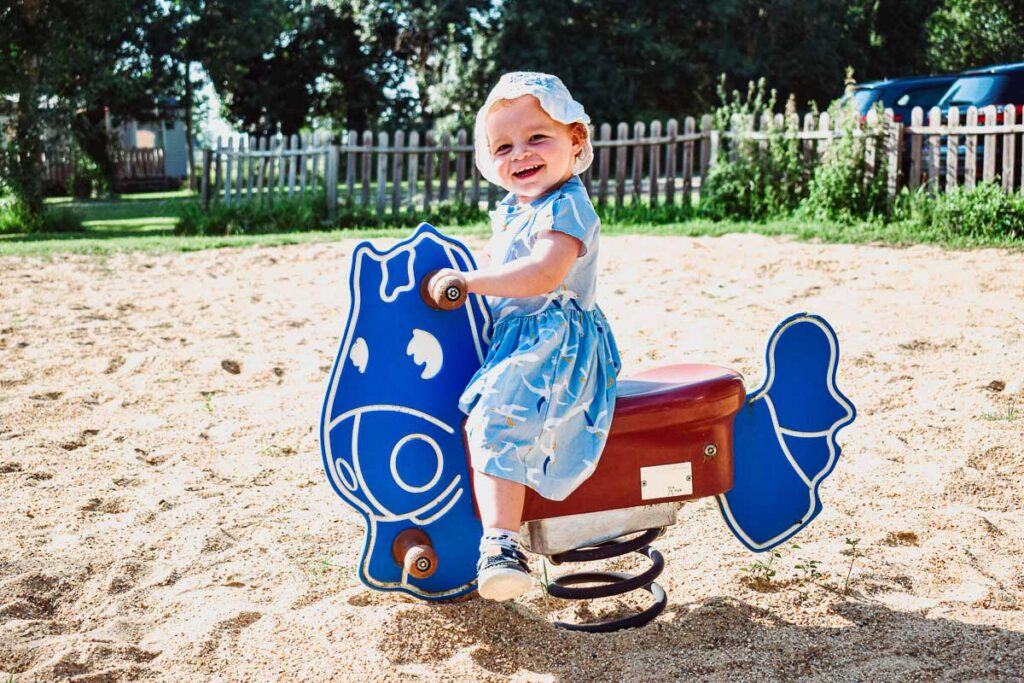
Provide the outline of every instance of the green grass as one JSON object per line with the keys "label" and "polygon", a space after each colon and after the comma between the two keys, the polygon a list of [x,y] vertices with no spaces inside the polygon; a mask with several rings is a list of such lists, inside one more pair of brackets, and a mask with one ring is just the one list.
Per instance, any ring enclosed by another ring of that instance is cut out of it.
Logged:
{"label": "green grass", "polygon": [[[414,226],[411,222],[408,228],[347,229],[327,232],[296,232],[256,235],[216,236],[176,236],[172,232],[185,206],[195,200],[195,194],[187,191],[125,195],[119,200],[74,201],[69,198],[49,199],[48,204],[76,209],[83,214],[85,231],[76,233],[0,234],[0,256],[53,256],[66,253],[99,254],[133,251],[192,251],[225,247],[270,246],[334,241],[353,238],[405,237]],[[788,235],[800,240],[817,240],[830,243],[876,243],[892,245],[933,244],[950,248],[1001,247],[1024,252],[1024,239],[956,236],[910,223],[868,222],[850,225],[797,218],[789,218],[760,223],[698,219],[662,224],[643,222],[606,222],[601,229],[605,235],[716,236],[732,233],[754,233],[772,236]],[[482,223],[458,227],[439,226],[455,236],[486,236],[490,229]]]}

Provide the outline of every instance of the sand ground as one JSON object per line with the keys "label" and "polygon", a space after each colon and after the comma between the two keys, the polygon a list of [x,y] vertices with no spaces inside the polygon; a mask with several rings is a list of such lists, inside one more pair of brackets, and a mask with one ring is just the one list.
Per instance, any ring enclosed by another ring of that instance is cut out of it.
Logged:
{"label": "sand ground", "polygon": [[[364,533],[361,518],[334,495],[322,470],[317,431],[323,392],[345,321],[348,260],[355,242],[193,253],[0,259],[0,682],[72,681],[625,680],[1022,680],[1024,665],[1024,255],[1007,252],[821,245],[747,235],[718,238],[611,237],[604,239],[601,301],[622,347],[626,374],[670,362],[711,362],[743,371],[749,389],[760,384],[765,340],[777,321],[799,310],[821,313],[835,326],[842,345],[838,384],[859,408],[858,422],[841,433],[842,459],[821,490],[825,511],[774,564],[778,572],[768,585],[750,580],[753,556],[731,537],[712,501],[694,502],[656,545],[665,554],[669,608],[646,628],[601,636],[564,632],[549,622],[620,608],[616,601],[575,609],[546,596],[538,587],[513,606],[473,601],[441,605],[370,591],[354,575]],[[860,540],[846,595],[847,538]],[[822,576],[809,581],[795,565],[814,559]]]}

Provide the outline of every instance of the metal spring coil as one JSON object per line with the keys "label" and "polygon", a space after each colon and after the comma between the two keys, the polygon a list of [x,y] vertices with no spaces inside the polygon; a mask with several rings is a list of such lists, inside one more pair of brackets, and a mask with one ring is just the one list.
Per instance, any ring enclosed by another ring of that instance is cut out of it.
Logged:
{"label": "metal spring coil", "polygon": [[[616,539],[591,547],[578,549],[552,555],[550,559],[555,564],[602,560],[635,552],[649,558],[652,564],[647,570],[637,575],[620,572],[584,572],[568,574],[554,579],[547,587],[548,594],[558,598],[580,600],[614,596],[641,589],[651,593],[655,601],[653,605],[638,613],[627,617],[594,623],[576,624],[555,622],[556,626],[570,630],[590,632],[610,632],[644,625],[661,613],[667,604],[667,598],[664,589],[654,581],[664,569],[664,559],[659,552],[650,548],[649,544],[663,532],[661,528],[645,530],[640,536],[624,541]],[[595,583],[600,585],[583,587],[572,587],[584,583]]]}

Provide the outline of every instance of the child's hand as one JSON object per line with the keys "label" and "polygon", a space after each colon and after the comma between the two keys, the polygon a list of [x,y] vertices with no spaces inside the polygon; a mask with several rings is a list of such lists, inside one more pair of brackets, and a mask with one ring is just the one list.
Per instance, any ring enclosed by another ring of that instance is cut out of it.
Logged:
{"label": "child's hand", "polygon": [[421,296],[428,305],[439,310],[453,310],[462,306],[467,298],[468,289],[465,277],[461,272],[449,268],[445,268],[428,273],[421,282]]}

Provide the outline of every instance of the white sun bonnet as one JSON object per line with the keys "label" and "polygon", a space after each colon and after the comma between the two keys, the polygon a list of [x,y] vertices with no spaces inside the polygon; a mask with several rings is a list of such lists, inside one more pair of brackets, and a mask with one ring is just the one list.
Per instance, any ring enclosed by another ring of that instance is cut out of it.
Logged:
{"label": "white sun bonnet", "polygon": [[548,74],[533,72],[511,72],[503,75],[488,96],[484,104],[477,113],[474,132],[475,158],[476,164],[483,177],[493,184],[502,186],[491,158],[486,129],[486,116],[492,106],[499,100],[511,100],[526,95],[532,95],[538,100],[542,109],[554,120],[565,124],[582,123],[585,133],[582,149],[577,157],[573,173],[580,174],[590,167],[593,159],[593,150],[589,128],[590,118],[580,103],[574,100],[566,87],[560,79]]}

